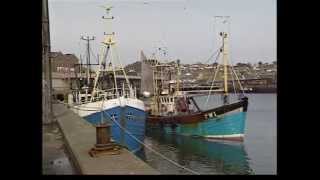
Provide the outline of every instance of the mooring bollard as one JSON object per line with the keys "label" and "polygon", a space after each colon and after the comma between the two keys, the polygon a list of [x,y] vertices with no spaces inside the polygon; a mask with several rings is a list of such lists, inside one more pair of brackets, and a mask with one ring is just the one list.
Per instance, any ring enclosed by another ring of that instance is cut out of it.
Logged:
{"label": "mooring bollard", "polygon": [[115,143],[111,141],[111,135],[110,137],[111,132],[111,128],[110,130],[111,125],[107,123],[103,123],[103,124],[96,125],[96,142],[95,147],[92,148],[89,152],[90,156],[92,157],[96,157],[100,155],[111,155],[120,154],[120,146]]}
{"label": "mooring bollard", "polygon": [[97,144],[95,145],[103,144],[101,145],[110,143],[110,125],[108,124],[101,124],[96,126],[96,140]]}

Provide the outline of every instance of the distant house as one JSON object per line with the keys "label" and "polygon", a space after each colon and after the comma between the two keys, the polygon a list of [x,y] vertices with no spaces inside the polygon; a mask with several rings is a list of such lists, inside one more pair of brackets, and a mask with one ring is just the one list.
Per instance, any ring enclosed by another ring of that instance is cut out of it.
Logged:
{"label": "distant house", "polygon": [[[52,81],[53,95],[56,97],[60,96],[62,97],[64,96],[70,91],[74,81],[73,81],[67,78],[70,77],[76,72],[79,72],[79,68],[77,68],[76,64],[79,64],[79,59],[73,54],[64,54],[61,52],[52,52],[50,53],[51,63],[52,77]],[[85,70],[84,67],[83,70]]]}
{"label": "distant house", "polygon": [[135,62],[124,67],[125,71],[127,74],[128,75],[140,75],[141,73],[141,63],[142,62],[139,61]]}
{"label": "distant house", "polygon": [[207,66],[203,68],[208,69],[212,69],[216,67],[211,66]]}
{"label": "distant house", "polygon": [[80,70],[74,65],[79,63],[79,59],[73,54],[64,54],[60,52],[51,52],[50,57],[51,57],[52,65],[52,72],[59,72],[63,73],[68,72],[77,72]]}

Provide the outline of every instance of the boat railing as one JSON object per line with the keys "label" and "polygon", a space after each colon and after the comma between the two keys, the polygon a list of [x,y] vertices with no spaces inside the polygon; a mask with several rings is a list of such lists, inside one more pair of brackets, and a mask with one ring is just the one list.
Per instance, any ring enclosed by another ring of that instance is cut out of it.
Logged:
{"label": "boat railing", "polygon": [[132,94],[130,94],[130,89],[128,88],[112,88],[103,90],[99,89],[96,89],[95,92],[94,96],[91,98],[92,94],[87,92],[80,91],[75,90],[73,91],[75,96],[76,102],[74,103],[79,104],[83,104],[96,101],[103,100],[114,99],[122,96],[126,98],[131,97],[132,97]]}

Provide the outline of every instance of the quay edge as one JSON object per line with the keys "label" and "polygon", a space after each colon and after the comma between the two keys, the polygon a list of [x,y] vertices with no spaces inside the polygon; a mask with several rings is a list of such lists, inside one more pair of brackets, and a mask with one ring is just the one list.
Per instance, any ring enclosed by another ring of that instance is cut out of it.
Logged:
{"label": "quay edge", "polygon": [[138,158],[132,153],[125,149],[121,149],[121,153],[118,155],[107,155],[96,158],[92,158],[88,153],[93,146],[96,142],[95,128],[91,124],[87,122],[69,109],[63,104],[53,104],[53,112],[56,119],[59,127],[63,135],[67,145],[67,150],[69,153],[77,172],[80,174],[91,174],[112,175],[116,174],[121,175],[139,174],[144,175],[159,175],[160,173]]}

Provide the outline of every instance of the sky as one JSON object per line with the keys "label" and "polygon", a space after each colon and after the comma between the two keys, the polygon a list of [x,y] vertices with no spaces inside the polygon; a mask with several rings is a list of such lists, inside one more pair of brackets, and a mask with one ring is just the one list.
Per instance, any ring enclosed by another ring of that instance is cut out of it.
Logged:
{"label": "sky", "polygon": [[[95,40],[91,42],[92,51],[97,55],[100,50],[104,32],[108,31],[105,20],[101,18],[105,14],[105,10],[99,6],[106,5],[111,5],[114,7],[111,12],[115,18],[113,22],[113,30],[116,34],[117,46],[120,57],[123,64],[128,64],[139,60],[139,51],[142,49],[149,58],[156,51],[157,47],[166,47],[167,51],[167,57],[161,56],[161,58],[165,58],[173,60],[180,59],[182,63],[187,63],[206,62],[207,60],[219,46],[220,42],[218,33],[222,28],[226,28],[230,34],[229,38],[230,59],[233,64],[238,62],[247,63],[255,63],[261,61],[270,63],[277,60],[276,37],[276,0],[156,0],[118,0],[114,1],[102,0],[49,0],[49,5],[51,50],[66,53],[85,56],[85,41],[80,40],[81,35],[88,36],[95,36]],[[222,23],[214,20],[214,16],[230,16],[229,26],[224,27]],[[207,62],[215,62],[213,58]]]}

